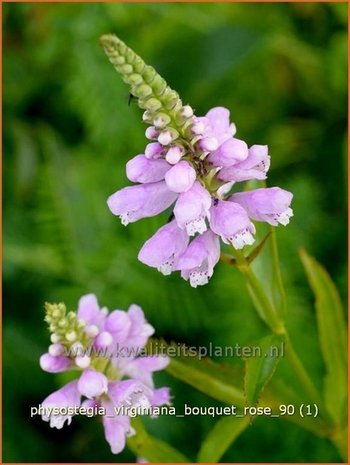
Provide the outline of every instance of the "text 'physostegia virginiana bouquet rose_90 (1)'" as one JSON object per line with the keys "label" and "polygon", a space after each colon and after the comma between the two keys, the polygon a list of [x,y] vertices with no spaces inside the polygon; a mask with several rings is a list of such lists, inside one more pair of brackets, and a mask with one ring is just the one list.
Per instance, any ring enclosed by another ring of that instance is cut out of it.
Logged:
{"label": "text 'physostegia virginiana bouquet rose_90 (1)'", "polygon": [[214,268],[220,257],[220,240],[238,249],[254,243],[255,227],[252,221],[263,221],[275,226],[279,224],[287,225],[293,213],[291,208],[292,194],[278,187],[264,188],[232,193],[232,186],[239,182],[253,180],[265,180],[270,164],[267,145],[253,145],[249,148],[245,141],[235,137],[236,127],[230,120],[230,111],[223,107],[216,107],[209,110],[205,116],[196,116],[189,105],[183,105],[179,95],[168,86],[163,78],[159,75],[117,37],[113,35],[105,35],[100,40],[109,59],[124,80],[130,87],[131,94],[137,98],[139,106],[144,109],[143,120],[149,125],[145,136],[150,140],[142,154],[138,154],[126,164],[127,179],[137,184],[117,191],[108,198],[108,205],[112,213],[119,216],[124,225],[146,217],[156,216],[173,205],[173,212],[168,223],[161,227],[142,247],[138,256],[140,261],[159,270],[166,275],[178,270],[183,278],[189,281],[192,287],[206,284],[212,275]]}

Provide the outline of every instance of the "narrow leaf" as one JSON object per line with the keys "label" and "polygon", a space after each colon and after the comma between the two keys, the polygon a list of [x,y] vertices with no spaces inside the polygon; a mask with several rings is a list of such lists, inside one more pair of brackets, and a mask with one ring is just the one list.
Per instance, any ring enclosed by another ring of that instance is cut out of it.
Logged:
{"label": "narrow leaf", "polygon": [[271,378],[283,353],[283,336],[274,335],[270,335],[261,340],[258,345],[262,352],[257,356],[246,359],[246,366],[244,383],[246,402],[248,406],[256,405],[266,385]]}
{"label": "narrow leaf", "polygon": [[237,387],[237,381],[240,377],[235,370],[218,364],[207,358],[201,360],[191,354],[191,356],[180,356],[172,358],[170,363],[166,369],[168,373],[209,396],[217,400],[225,402],[233,405],[240,406],[244,406],[244,397],[243,390]]}
{"label": "narrow leaf", "polygon": [[199,452],[197,462],[200,463],[207,462],[214,463],[218,462],[223,455],[236,439],[245,429],[249,424],[249,417],[238,418],[234,416],[225,416],[217,422],[204,441]]}
{"label": "narrow leaf", "polygon": [[343,311],[342,304],[337,290],[329,275],[321,265],[304,250],[300,250],[300,256],[316,300],[316,312],[320,344],[326,368],[326,374],[324,388],[325,403],[330,415],[335,423],[340,423],[345,420],[347,400],[347,355],[346,326]]}

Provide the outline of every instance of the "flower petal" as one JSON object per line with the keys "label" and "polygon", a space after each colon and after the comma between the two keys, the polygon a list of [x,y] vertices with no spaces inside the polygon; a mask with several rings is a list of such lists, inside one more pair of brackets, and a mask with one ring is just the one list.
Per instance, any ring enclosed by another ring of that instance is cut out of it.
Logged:
{"label": "flower petal", "polygon": [[138,258],[141,262],[149,266],[154,267],[166,275],[171,273],[178,258],[184,251],[186,249],[189,239],[185,231],[179,228],[176,221],[172,221],[159,229],[151,238],[146,241],[139,253]]}
{"label": "flower petal", "polygon": [[192,187],[186,192],[180,195],[174,207],[174,213],[178,226],[182,229],[186,229],[187,234],[192,237],[197,232],[201,234],[206,231],[207,227],[205,221],[206,217],[209,217],[210,213],[209,213],[211,205],[211,197],[208,191],[207,191],[197,180]]}
{"label": "flower petal", "polygon": [[149,159],[144,155],[140,154],[142,155],[138,155],[129,161],[126,166],[126,173],[129,180],[133,182],[142,183],[146,183],[157,182],[163,180],[166,173],[171,167],[166,160],[162,159]]}
{"label": "flower petal", "polygon": [[107,203],[112,213],[120,217],[122,224],[126,225],[131,222],[134,222],[142,218],[155,216],[169,207],[177,198],[177,194],[169,190],[169,189],[164,181],[154,183],[150,183],[139,185],[126,187],[118,191],[109,197]]}

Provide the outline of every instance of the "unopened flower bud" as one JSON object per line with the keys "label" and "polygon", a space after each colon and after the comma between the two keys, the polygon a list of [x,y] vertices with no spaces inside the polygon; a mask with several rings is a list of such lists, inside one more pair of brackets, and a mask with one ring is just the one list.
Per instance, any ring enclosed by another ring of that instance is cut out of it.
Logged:
{"label": "unopened flower bud", "polygon": [[60,356],[52,356],[51,354],[48,353],[44,354],[40,357],[40,367],[45,371],[51,373],[57,373],[65,371],[71,366],[71,362],[69,358],[68,357]]}
{"label": "unopened flower bud", "polygon": [[61,336],[59,334],[55,333],[54,333],[52,334],[51,334],[50,338],[51,342],[55,344],[56,343],[57,343],[61,340]]}
{"label": "unopened flower bud", "polygon": [[143,121],[148,123],[153,124],[152,119],[152,115],[150,111],[148,110],[147,110],[143,113],[142,117]]}
{"label": "unopened flower bud", "polygon": [[145,149],[145,157],[149,159],[159,158],[163,150],[163,146],[158,142],[154,142],[148,144]]}
{"label": "unopened flower bud", "polygon": [[92,369],[87,369],[81,375],[77,386],[80,393],[84,396],[90,399],[100,396],[105,393],[107,393],[108,387],[108,379],[103,373],[96,371]]}
{"label": "unopened flower bud", "polygon": [[162,105],[160,101],[157,99],[153,97],[151,97],[146,101],[144,102],[143,107],[148,111],[152,113],[153,113],[161,109]]}
{"label": "unopened flower bud", "polygon": [[125,64],[120,66],[120,70],[122,74],[129,74],[133,72],[133,67],[129,64]]}
{"label": "unopened flower bud", "polygon": [[155,127],[160,129],[165,127],[170,123],[171,119],[167,114],[163,113],[158,113],[160,114],[157,114],[153,121],[153,123]]}
{"label": "unopened flower bud", "polygon": [[66,333],[65,337],[67,341],[72,342],[76,341],[77,335],[75,331],[71,331],[67,333]]}
{"label": "unopened flower bud", "polygon": [[63,319],[58,322],[58,326],[61,328],[64,328],[68,326],[68,323],[66,319],[65,318]]}
{"label": "unopened flower bud", "polygon": [[49,354],[53,356],[58,356],[63,354],[65,350],[64,346],[63,345],[58,343],[53,343],[55,344],[51,344],[48,349]]}
{"label": "unopened flower bud", "polygon": [[151,126],[146,129],[145,134],[146,138],[149,138],[147,139],[152,140],[157,139],[157,138],[159,134],[158,130],[153,126]]}
{"label": "unopened flower bud", "polygon": [[103,331],[96,337],[95,341],[95,345],[102,348],[103,347],[108,347],[112,344],[113,340],[113,337],[110,332],[106,331]]}
{"label": "unopened flower bud", "polygon": [[196,172],[192,166],[186,161],[181,161],[173,166],[165,175],[165,180],[168,187],[171,191],[179,193],[185,192],[191,188],[196,179]]}
{"label": "unopened flower bud", "polygon": [[84,355],[82,356],[77,356],[75,359],[75,364],[79,367],[83,369],[88,368],[90,365],[91,360],[89,356],[88,355]]}
{"label": "unopened flower bud", "polygon": [[191,106],[188,105],[184,105],[181,111],[182,116],[186,117],[184,118],[189,118],[193,116],[193,110]]}
{"label": "unopened flower bud", "polygon": [[52,312],[52,317],[56,319],[59,318],[60,318],[61,314],[60,310],[58,308],[56,309]]}
{"label": "unopened flower bud", "polygon": [[167,150],[166,158],[167,162],[174,165],[179,162],[184,154],[185,151],[183,147],[176,145],[174,146],[169,148],[168,152]]}
{"label": "unopened flower bud", "polygon": [[99,332],[99,328],[95,325],[90,325],[85,328],[85,333],[88,337],[93,338],[97,336]]}
{"label": "unopened flower bud", "polygon": [[174,129],[173,128],[169,128],[166,130],[161,132],[158,138],[158,142],[163,145],[167,146],[168,145],[175,140],[179,136],[178,132]]}
{"label": "unopened flower bud", "polygon": [[143,81],[142,76],[140,74],[134,73],[128,76],[128,82],[130,85],[135,86],[140,85]]}
{"label": "unopened flower bud", "polygon": [[151,95],[152,93],[152,89],[149,85],[145,84],[141,84],[141,85],[132,88],[132,94],[139,98],[143,99]]}

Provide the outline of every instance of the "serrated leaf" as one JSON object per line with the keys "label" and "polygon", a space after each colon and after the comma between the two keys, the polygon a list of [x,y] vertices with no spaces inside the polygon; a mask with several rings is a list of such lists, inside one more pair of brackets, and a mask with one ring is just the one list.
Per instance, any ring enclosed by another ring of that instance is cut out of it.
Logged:
{"label": "serrated leaf", "polygon": [[300,250],[300,256],[316,300],[315,306],[320,344],[326,368],[326,374],[324,382],[324,395],[326,407],[330,415],[335,423],[340,423],[345,420],[347,408],[347,345],[346,326],[342,304],[337,290],[327,271],[312,257],[304,250]]}
{"label": "serrated leaf", "polygon": [[147,460],[147,462],[154,463],[190,463],[190,460],[176,449],[165,442],[158,439],[148,434],[139,418],[134,418],[132,421],[132,426],[137,434],[127,439],[127,446],[132,450],[137,457],[141,457]]}
{"label": "serrated leaf", "polygon": [[249,417],[238,418],[234,416],[225,416],[218,421],[203,442],[199,452],[197,462],[200,463],[207,462],[214,463],[218,462],[223,455],[236,439],[245,429],[249,424]]}
{"label": "serrated leaf", "polygon": [[283,346],[284,340],[283,336],[275,335],[271,335],[264,337],[257,345],[261,348],[261,353],[257,356],[246,359],[246,364],[244,381],[244,385],[246,404],[250,406],[256,405],[262,392],[274,373],[278,363],[283,353]]}

